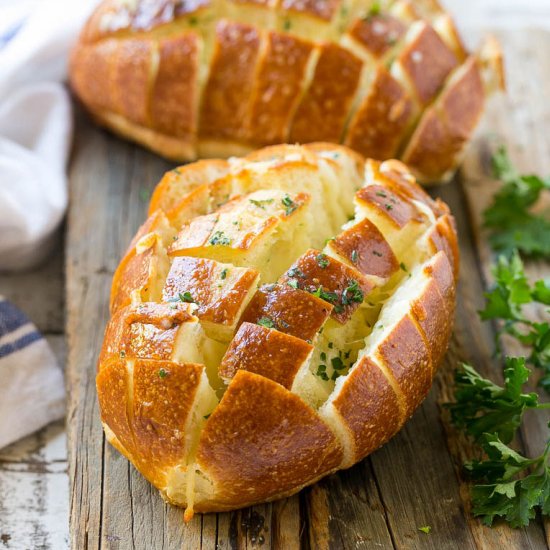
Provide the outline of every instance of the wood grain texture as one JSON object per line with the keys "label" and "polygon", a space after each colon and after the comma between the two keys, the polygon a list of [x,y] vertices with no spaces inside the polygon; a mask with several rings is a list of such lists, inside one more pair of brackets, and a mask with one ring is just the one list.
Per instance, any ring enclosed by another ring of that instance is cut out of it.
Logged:
{"label": "wood grain texture", "polygon": [[[471,456],[474,448],[451,429],[440,402],[449,400],[453,369],[459,361],[470,361],[484,373],[499,377],[500,365],[492,359],[494,326],[480,322],[476,311],[481,308],[488,277],[489,253],[478,224],[483,195],[488,198],[487,138],[478,140],[465,162],[463,173],[452,185],[432,190],[450,204],[457,218],[461,242],[462,262],[455,333],[447,357],[428,399],[402,431],[391,442],[354,467],[334,475],[288,499],[226,514],[198,515],[184,527],[181,510],[165,505],[155,490],[104,439],[99,422],[95,391],[95,364],[106,318],[110,279],[123,251],[145,215],[145,197],[169,165],[150,154],[107,135],[81,119],[71,173],[71,207],[68,224],[67,253],[67,302],[69,346],[69,438],[71,489],[71,542],[73,548],[115,549],[282,548],[392,548],[475,549],[548,548],[548,528],[537,520],[528,529],[512,530],[502,525],[490,530],[469,515],[467,485],[461,480],[460,465],[464,457]],[[550,47],[549,34],[526,35],[509,32],[499,35],[507,50],[510,74],[522,75],[527,68],[537,75],[538,88],[519,77],[511,83],[509,99],[493,107],[487,126],[501,135],[522,168],[543,173],[550,172],[550,152],[547,133],[550,61],[543,57]],[[545,438],[544,420],[528,417],[519,445],[533,454]],[[549,273],[541,264],[528,266],[530,275]],[[428,536],[417,529],[426,524],[433,528]]]}

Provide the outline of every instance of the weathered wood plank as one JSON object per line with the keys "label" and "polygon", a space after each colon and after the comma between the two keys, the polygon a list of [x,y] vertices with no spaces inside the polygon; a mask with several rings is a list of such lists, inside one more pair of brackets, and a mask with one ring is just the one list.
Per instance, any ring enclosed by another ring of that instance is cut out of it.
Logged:
{"label": "weathered wood plank", "polygon": [[66,441],[63,421],[58,421],[33,435],[19,441],[0,451],[0,548],[14,550],[32,548],[63,550],[68,547],[69,528],[68,523],[68,486]]}

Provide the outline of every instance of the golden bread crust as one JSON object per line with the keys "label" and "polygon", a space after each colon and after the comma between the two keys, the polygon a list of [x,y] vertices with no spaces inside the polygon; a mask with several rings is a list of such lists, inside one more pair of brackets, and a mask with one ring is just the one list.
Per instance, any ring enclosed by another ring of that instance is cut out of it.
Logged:
{"label": "golden bread crust", "polygon": [[239,370],[228,387],[227,391],[202,432],[197,455],[197,462],[213,480],[215,491],[212,504],[197,506],[198,511],[207,511],[229,505],[233,508],[235,500],[244,506],[290,492],[338,468],[342,459],[342,450],[334,434],[315,412],[298,397],[278,384],[266,378],[244,370]]}
{"label": "golden bread crust", "polygon": [[[100,124],[170,159],[181,161],[246,154],[256,147],[280,142],[305,143],[320,140],[342,143],[371,158],[383,159],[404,154],[420,180],[427,183],[448,178],[460,159],[450,141],[463,125],[462,140],[467,142],[489,95],[504,86],[502,56],[495,40],[474,56],[483,67],[483,86],[469,89],[476,108],[469,123],[451,122],[448,130],[431,108],[432,101],[438,102],[451,74],[467,63],[467,54],[452,19],[439,7],[397,1],[373,10],[370,2],[347,3],[340,0],[229,1],[219,4],[204,0],[104,0],[87,22],[71,55],[70,76],[71,88]],[[450,113],[457,111],[451,104],[442,108]]]}
{"label": "golden bread crust", "polygon": [[138,230],[113,277],[110,317],[98,363],[97,388],[102,420],[108,440],[135,465],[169,502],[187,507],[187,519],[192,513],[229,510],[286,496],[340,468],[349,467],[390,439],[424,400],[447,348],[453,325],[459,259],[455,223],[445,203],[430,198],[401,161],[368,161],[345,147],[324,143],[303,146],[275,146],[230,161],[202,161],[165,174],[152,197],[149,217]]}

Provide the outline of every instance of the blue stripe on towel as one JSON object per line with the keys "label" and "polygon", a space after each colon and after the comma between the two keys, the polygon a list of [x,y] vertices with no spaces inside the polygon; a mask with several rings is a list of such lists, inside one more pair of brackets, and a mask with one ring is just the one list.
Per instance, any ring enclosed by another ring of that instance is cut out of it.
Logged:
{"label": "blue stripe on towel", "polygon": [[4,47],[8,43],[16,36],[23,26],[25,22],[25,18],[18,21],[10,27],[2,34],[0,34],[0,48]]}
{"label": "blue stripe on towel", "polygon": [[38,332],[34,331],[23,336],[17,340],[13,342],[0,346],[0,359],[29,345],[38,340],[42,339],[42,335]]}
{"label": "blue stripe on towel", "polygon": [[7,301],[0,301],[0,337],[1,337],[15,330],[29,322],[26,316],[17,308],[11,303]]}

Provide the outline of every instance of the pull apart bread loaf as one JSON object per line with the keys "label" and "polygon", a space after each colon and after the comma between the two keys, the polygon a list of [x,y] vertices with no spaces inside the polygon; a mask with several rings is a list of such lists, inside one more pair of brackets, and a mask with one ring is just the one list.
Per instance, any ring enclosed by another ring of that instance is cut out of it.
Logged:
{"label": "pull apart bread loaf", "polygon": [[428,197],[401,161],[372,162],[342,146],[321,143],[304,146],[273,146],[239,159],[202,161],[167,172],[153,194],[148,218],[135,237],[113,277],[110,319],[99,361],[97,384],[101,415],[107,438],[171,503],[187,507],[186,518],[195,512],[223,511],[288,496],[328,474],[352,465],[391,439],[424,399],[448,345],[454,316],[458,253],[454,221],[446,204]]}
{"label": "pull apart bread loaf", "polygon": [[70,73],[73,90],[101,124],[173,160],[243,155],[262,145],[327,141],[346,145],[368,157],[377,159],[402,158],[423,183],[445,180],[452,174],[482,114],[488,95],[504,86],[500,50],[490,38],[475,55],[467,53],[450,18],[434,0],[158,0],[104,0],[88,22],[73,53]]}

